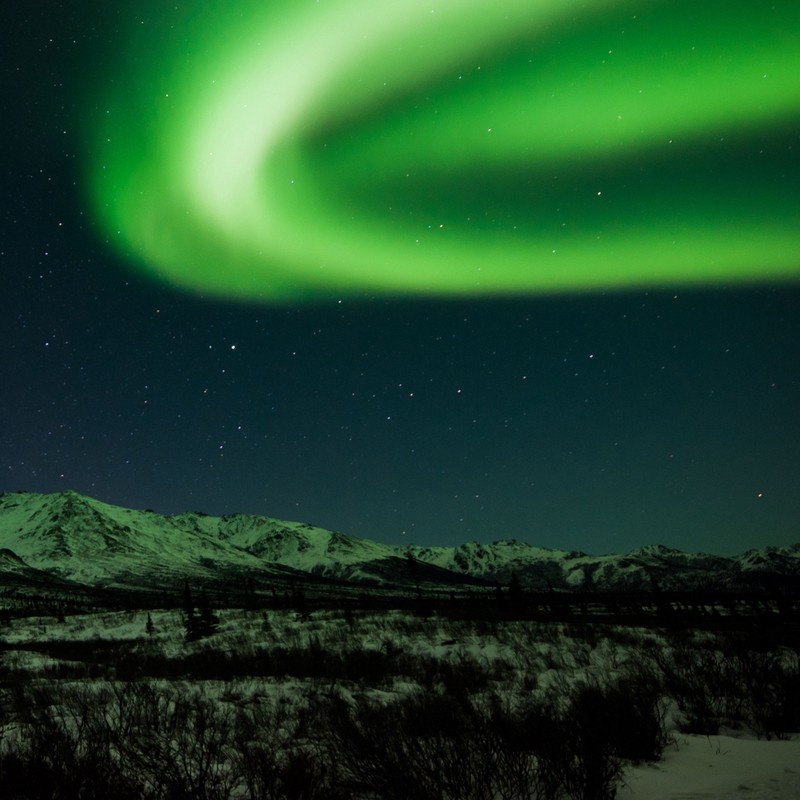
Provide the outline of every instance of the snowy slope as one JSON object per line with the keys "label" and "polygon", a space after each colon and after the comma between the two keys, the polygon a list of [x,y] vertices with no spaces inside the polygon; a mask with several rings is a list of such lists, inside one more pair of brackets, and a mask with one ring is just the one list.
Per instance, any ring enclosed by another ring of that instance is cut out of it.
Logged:
{"label": "snowy slope", "polygon": [[[209,516],[195,511],[174,516],[121,508],[69,491],[55,494],[11,493],[0,495],[0,546],[29,566],[89,585],[114,585],[161,584],[179,577],[227,578],[234,577],[285,578],[293,574],[372,583],[411,583],[412,577],[404,551],[306,524],[250,515]],[[464,582],[463,577],[449,574],[433,566],[420,565],[413,579],[439,583]],[[6,568],[0,559],[0,573]]]}
{"label": "snowy slope", "polygon": [[[2,548],[0,552],[0,587],[9,588],[22,586],[31,587],[54,587],[53,575],[47,571],[33,568],[26,564],[24,560],[8,549]],[[65,588],[75,588],[69,581],[58,578],[55,582]]]}

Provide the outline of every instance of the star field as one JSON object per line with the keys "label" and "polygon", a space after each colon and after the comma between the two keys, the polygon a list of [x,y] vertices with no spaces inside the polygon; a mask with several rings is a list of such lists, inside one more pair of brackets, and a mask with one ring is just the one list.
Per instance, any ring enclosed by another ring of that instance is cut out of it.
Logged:
{"label": "star field", "polygon": [[[398,172],[399,120],[381,129],[384,118],[402,114],[427,145],[406,152],[412,161],[458,137],[458,103],[480,99],[479,81],[499,81],[498,98],[519,87],[519,74],[503,79],[519,52],[502,59],[489,47],[471,89],[446,90],[425,74],[424,89],[450,121],[441,135],[405,89],[387,108],[369,101],[361,118],[331,116],[332,85],[297,141],[296,161],[327,202],[281,207],[302,230],[301,243],[322,253],[332,226],[345,238],[330,246],[339,256],[407,258],[393,237],[449,237],[431,248],[453,272],[435,291],[422,282],[439,269],[432,260],[415,259],[394,288],[362,272],[356,283],[326,279],[321,291],[282,263],[288,278],[271,297],[273,260],[246,291],[223,296],[225,268],[246,262],[222,240],[217,225],[199,215],[203,193],[185,192],[183,156],[173,164],[180,202],[168,190],[149,211],[165,223],[142,233],[140,194],[121,178],[136,163],[154,183],[145,190],[151,201],[193,118],[210,107],[175,97],[194,84],[182,82],[204,52],[227,55],[193,3],[162,10],[124,3],[78,11],[54,2],[2,11],[4,29],[17,32],[1,56],[4,119],[0,258],[5,289],[0,295],[0,490],[56,491],[69,488],[117,504],[166,512],[255,513],[300,520],[391,543],[452,544],[516,537],[539,545],[596,552],[622,551],[650,543],[723,553],[798,540],[800,457],[800,302],[798,245],[800,112],[789,85],[773,96],[782,109],[747,126],[733,113],[690,141],[645,148],[495,168],[474,159],[454,174],[439,157]],[[556,250],[587,253],[592,292],[514,285],[481,293],[459,287],[462,249],[502,257],[517,225],[527,251],[541,233],[560,237]],[[721,268],[711,281],[681,280],[680,258],[646,282],[634,278],[669,227]],[[583,21],[558,28],[570,46],[569,75],[580,74],[580,54],[601,42]],[[164,69],[175,49],[123,50],[122,43],[197,42],[182,68]],[[182,107],[179,126],[161,106],[136,123],[136,110],[162,88]],[[723,51],[759,12],[754,4],[736,3]],[[608,244],[611,233],[630,256],[625,280],[609,277],[619,264]],[[164,260],[151,245],[170,236],[181,258]],[[116,175],[113,193],[96,171],[102,161]],[[238,241],[248,215],[237,205],[232,229]],[[275,187],[268,175],[257,187],[258,205]],[[692,38],[675,23],[666,44]],[[737,250],[745,256],[732,273],[724,256]],[[111,151],[96,144],[110,130],[117,141]],[[189,262],[198,280],[172,271]],[[333,77],[343,85],[353,77],[349,67]],[[630,236],[631,219],[647,237]],[[163,132],[168,149],[152,152]],[[372,249],[372,221],[381,250]]]}

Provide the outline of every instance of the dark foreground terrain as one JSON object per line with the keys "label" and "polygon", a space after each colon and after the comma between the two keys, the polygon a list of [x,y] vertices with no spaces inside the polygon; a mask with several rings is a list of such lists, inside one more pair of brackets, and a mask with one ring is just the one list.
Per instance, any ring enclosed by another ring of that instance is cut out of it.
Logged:
{"label": "dark foreground terrain", "polygon": [[800,626],[795,602],[767,596],[527,594],[514,587],[475,594],[403,594],[315,592],[296,586],[255,594],[237,607],[223,607],[224,591],[186,586],[161,594],[40,592],[7,593],[0,633],[0,788],[3,798],[325,798],[602,799],[614,797],[631,765],[657,761],[678,734],[737,730],[764,739],[782,739],[800,730]]}

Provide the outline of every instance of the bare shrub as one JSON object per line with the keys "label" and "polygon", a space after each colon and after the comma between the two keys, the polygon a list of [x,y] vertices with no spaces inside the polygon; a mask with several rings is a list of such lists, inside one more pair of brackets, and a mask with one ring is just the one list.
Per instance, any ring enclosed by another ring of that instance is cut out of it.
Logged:
{"label": "bare shrub", "polygon": [[710,735],[718,733],[723,719],[730,717],[728,701],[731,692],[726,691],[724,676],[724,660],[722,654],[713,647],[696,647],[687,642],[681,642],[664,651],[654,652],[653,658],[663,676],[668,694],[675,699],[683,716],[681,730],[686,733]]}
{"label": "bare shrub", "polygon": [[340,786],[354,799],[379,797],[394,800],[546,800],[567,797],[579,800],[603,800],[614,797],[622,771],[622,760],[602,728],[608,722],[610,710],[602,694],[587,690],[576,695],[566,712],[547,704],[533,704],[523,713],[511,710],[494,696],[481,707],[464,695],[421,693],[388,704],[360,697],[351,707],[341,701],[331,712],[328,735],[332,746],[332,761],[338,765]]}
{"label": "bare shrub", "polygon": [[670,740],[666,722],[668,706],[661,681],[654,671],[642,663],[631,667],[621,676],[600,689],[607,734],[613,743],[615,755],[635,764],[658,761]]}
{"label": "bare shrub", "polygon": [[[149,685],[132,683],[114,687],[79,685],[30,690],[14,753],[5,753],[1,775],[13,793],[4,797],[33,798],[157,798],[211,800],[229,800],[236,782],[230,767],[232,719],[229,709],[216,707],[209,699],[181,688],[157,689]],[[30,780],[17,781],[23,773],[32,776]]]}
{"label": "bare shrub", "polygon": [[331,708],[330,733],[335,762],[339,765],[341,783],[354,798],[382,797],[388,800],[443,800],[459,798],[493,799],[496,795],[496,769],[492,750],[479,748],[473,710],[450,696],[422,693],[388,704],[380,703],[360,697],[352,708],[340,705]]}
{"label": "bare shrub", "polygon": [[784,738],[800,729],[800,669],[797,654],[791,651],[765,648],[761,642],[745,638],[740,640],[713,640],[702,647],[694,647],[688,642],[675,643],[670,649],[655,656],[669,694],[675,698],[684,716],[682,728],[685,732],[710,734],[717,733],[723,724],[750,727],[758,736],[766,738]]}
{"label": "bare shrub", "polygon": [[336,797],[330,768],[326,759],[309,738],[308,729],[304,732],[305,715],[286,705],[274,702],[260,702],[241,709],[236,718],[233,758],[233,768],[242,779],[248,800],[331,800]]}
{"label": "bare shrub", "polygon": [[92,739],[90,734],[96,727],[91,705],[73,691],[47,689],[30,694],[22,725],[18,728],[13,747],[5,748],[0,761],[0,783],[5,799],[43,800],[51,798],[99,800],[110,797],[129,799],[145,797],[144,787],[135,777],[120,771],[107,735]]}
{"label": "bare shrub", "polygon": [[747,723],[760,738],[773,739],[787,739],[800,729],[800,659],[797,653],[776,651],[766,652],[749,650],[736,656],[735,663],[740,672],[740,691],[744,697],[744,716]]}

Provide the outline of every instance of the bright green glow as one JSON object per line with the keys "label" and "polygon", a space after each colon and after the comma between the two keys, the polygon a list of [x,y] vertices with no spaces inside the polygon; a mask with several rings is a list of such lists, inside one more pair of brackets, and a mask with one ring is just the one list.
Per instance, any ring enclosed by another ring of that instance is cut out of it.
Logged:
{"label": "bright green glow", "polygon": [[205,292],[268,300],[345,291],[474,294],[530,292],[800,277],[800,215],[797,156],[774,136],[800,118],[800,4],[793,0],[764,5],[756,0],[644,2],[565,0],[342,0],[226,3],[205,3],[186,31],[160,47],[145,39],[132,54],[149,62],[109,103],[96,156],[93,186],[97,210],[121,250],[173,283]]}

